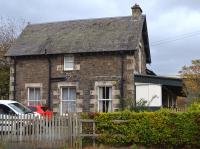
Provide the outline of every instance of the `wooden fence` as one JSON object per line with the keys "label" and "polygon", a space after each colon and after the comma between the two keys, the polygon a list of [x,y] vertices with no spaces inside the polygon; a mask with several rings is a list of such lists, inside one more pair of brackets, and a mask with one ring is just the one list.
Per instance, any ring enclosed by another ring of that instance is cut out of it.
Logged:
{"label": "wooden fence", "polygon": [[[6,146],[12,146],[9,148],[22,149],[27,149],[25,148],[34,149],[40,147],[41,149],[46,148],[50,149],[53,148],[61,148],[59,147],[73,148],[77,149],[82,147],[82,139],[85,137],[89,137],[93,140],[93,144],[95,147],[95,140],[99,135],[99,134],[96,128],[96,121],[92,120],[80,119],[77,113],[70,113],[69,114],[60,116],[61,115],[53,116],[51,119],[39,117],[33,117],[29,116],[25,117],[20,116],[16,116],[0,115],[0,142],[6,144]],[[188,109],[181,109],[176,108],[170,109],[174,112],[185,111]],[[122,123],[127,121],[121,120],[114,120],[113,123]]]}
{"label": "wooden fence", "polygon": [[178,107],[172,108],[174,107],[170,108],[165,108],[168,109],[172,112],[187,112],[188,110],[189,109],[185,106],[186,107]]}
{"label": "wooden fence", "polygon": [[78,142],[80,135],[79,123],[78,119],[78,115],[76,114],[71,113],[71,114],[60,116],[54,116],[50,119],[47,118],[26,116],[27,117],[14,116],[4,115],[0,115],[0,141],[6,144],[11,144],[18,145],[23,143],[29,145],[29,149],[31,146],[35,149],[38,145],[41,148],[47,148],[62,147],[64,146],[68,148],[78,148],[79,144]]}

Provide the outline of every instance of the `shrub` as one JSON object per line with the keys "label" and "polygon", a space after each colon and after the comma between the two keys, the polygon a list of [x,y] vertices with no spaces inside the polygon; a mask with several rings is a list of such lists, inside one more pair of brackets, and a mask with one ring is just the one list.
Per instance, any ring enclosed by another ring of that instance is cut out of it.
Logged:
{"label": "shrub", "polygon": [[[95,114],[94,118],[97,122],[97,131],[101,134],[98,140],[99,142],[113,146],[121,146],[134,144],[138,144],[148,146],[174,147],[189,147],[187,146],[196,147],[200,147],[200,140],[199,142],[200,134],[200,113],[199,111],[180,113],[172,113],[166,110],[161,110],[156,112],[139,112],[139,113],[127,111],[122,112],[106,113]],[[117,120],[126,120],[124,121],[115,121]]]}
{"label": "shrub", "polygon": [[200,103],[192,103],[189,107],[189,111],[200,111]]}

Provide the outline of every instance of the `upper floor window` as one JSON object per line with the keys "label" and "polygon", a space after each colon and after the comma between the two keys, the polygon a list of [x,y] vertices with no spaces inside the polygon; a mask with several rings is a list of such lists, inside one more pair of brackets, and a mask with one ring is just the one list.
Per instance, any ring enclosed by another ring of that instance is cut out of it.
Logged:
{"label": "upper floor window", "polygon": [[68,55],[66,56],[64,56],[64,70],[74,70],[74,56]]}

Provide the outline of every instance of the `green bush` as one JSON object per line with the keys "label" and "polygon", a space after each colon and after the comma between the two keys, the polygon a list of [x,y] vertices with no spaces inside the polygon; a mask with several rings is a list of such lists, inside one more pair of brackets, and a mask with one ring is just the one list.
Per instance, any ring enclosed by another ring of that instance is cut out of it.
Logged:
{"label": "green bush", "polygon": [[187,110],[192,111],[200,111],[200,103],[192,103],[189,107],[189,109]]}
{"label": "green bush", "polygon": [[[161,110],[156,112],[139,112],[139,113],[127,111],[122,112],[106,113],[95,114],[94,118],[97,122],[97,131],[101,134],[97,141],[113,146],[121,146],[134,144],[138,144],[148,146],[157,146],[166,148],[167,147],[189,147],[200,148],[200,112],[198,111],[189,112],[181,113],[172,113],[166,110]],[[112,121],[114,120],[126,120],[124,121]]]}

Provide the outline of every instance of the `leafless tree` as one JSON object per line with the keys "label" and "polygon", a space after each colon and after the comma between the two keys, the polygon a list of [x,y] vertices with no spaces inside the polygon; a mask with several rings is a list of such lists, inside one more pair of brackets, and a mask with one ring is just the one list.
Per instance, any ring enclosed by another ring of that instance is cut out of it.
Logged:
{"label": "leafless tree", "polygon": [[12,44],[23,29],[26,23],[24,22],[26,21],[20,21],[20,22],[16,20],[12,19],[11,19],[0,17],[0,49],[1,55],[0,53],[0,58],[2,58],[6,51],[10,48]]}
{"label": "leafless tree", "polygon": [[7,51],[11,46],[21,32],[25,26],[25,21],[18,21],[13,19],[9,19],[1,17],[0,18],[0,99],[8,99],[9,97],[9,85],[10,67],[8,62],[4,56]]}

